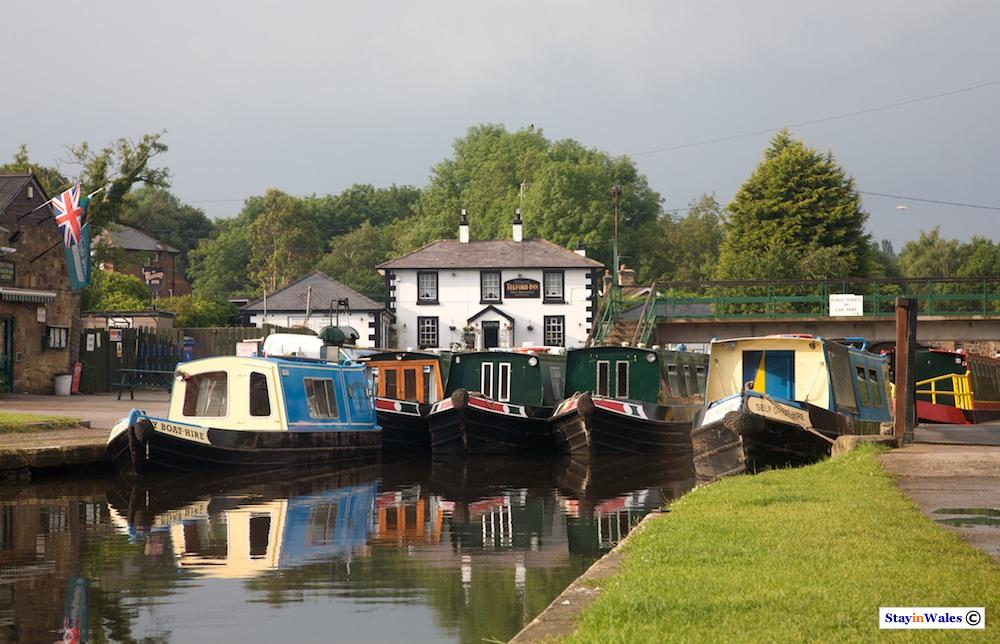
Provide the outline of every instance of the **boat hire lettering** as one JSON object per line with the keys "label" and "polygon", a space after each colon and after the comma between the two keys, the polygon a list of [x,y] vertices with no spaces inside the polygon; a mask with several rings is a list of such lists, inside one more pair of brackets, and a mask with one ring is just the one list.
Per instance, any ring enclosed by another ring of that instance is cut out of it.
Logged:
{"label": "boat hire lettering", "polygon": [[517,278],[508,280],[504,284],[504,298],[541,298],[541,289],[539,281],[527,278]]}
{"label": "boat hire lettering", "polygon": [[188,440],[192,440],[206,444],[210,444],[207,434],[207,429],[189,426],[176,425],[159,421],[154,421],[153,424],[156,431],[169,434],[183,438]]}
{"label": "boat hire lettering", "polygon": [[783,405],[779,405],[757,398],[750,398],[747,402],[748,409],[753,412],[766,417],[783,422],[796,424],[808,427],[810,424],[808,413],[804,411]]}

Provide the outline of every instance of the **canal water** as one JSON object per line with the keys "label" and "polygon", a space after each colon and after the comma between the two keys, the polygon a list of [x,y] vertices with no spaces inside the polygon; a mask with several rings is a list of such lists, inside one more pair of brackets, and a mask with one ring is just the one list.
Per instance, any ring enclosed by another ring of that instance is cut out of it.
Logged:
{"label": "canal water", "polygon": [[25,485],[0,487],[0,642],[108,641],[191,642],[417,642],[507,640],[538,614],[591,563],[617,544],[645,515],[694,486],[689,461],[674,464],[661,458],[594,460],[472,460],[415,464],[384,462],[319,470],[260,473],[165,475],[128,480],[107,473],[74,480],[47,478]]}

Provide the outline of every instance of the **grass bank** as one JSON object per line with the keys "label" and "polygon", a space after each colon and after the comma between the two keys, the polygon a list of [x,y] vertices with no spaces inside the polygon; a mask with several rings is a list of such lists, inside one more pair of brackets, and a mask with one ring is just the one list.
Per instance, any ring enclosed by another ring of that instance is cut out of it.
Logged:
{"label": "grass bank", "polygon": [[[736,477],[693,491],[674,504],[668,514],[628,541],[620,574],[602,582],[602,593],[580,616],[578,629],[568,642],[650,641],[716,642],[723,641],[868,641],[878,636],[879,606],[986,606],[988,638],[1000,633],[1000,567],[983,553],[963,543],[958,536],[933,524],[906,498],[880,466],[875,449],[867,447],[807,468]],[[943,636],[983,640],[983,631],[907,631],[906,640],[939,641]]]}
{"label": "grass bank", "polygon": [[0,412],[0,434],[27,432],[68,427],[76,425],[78,421],[74,418],[15,413]]}

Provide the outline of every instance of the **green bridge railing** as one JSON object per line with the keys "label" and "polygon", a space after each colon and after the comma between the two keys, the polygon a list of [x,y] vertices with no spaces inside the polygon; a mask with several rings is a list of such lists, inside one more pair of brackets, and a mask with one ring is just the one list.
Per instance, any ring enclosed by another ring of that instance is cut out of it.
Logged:
{"label": "green bridge railing", "polygon": [[801,280],[710,282],[670,282],[657,284],[655,290],[658,294],[653,302],[645,305],[644,309],[652,308],[653,314],[642,312],[643,321],[651,315],[656,318],[721,319],[753,317],[770,318],[804,318],[829,316],[829,295],[834,294],[854,294],[863,296],[864,317],[886,317],[894,315],[895,297],[902,296],[918,298],[920,316],[975,316],[1000,317],[1000,277],[985,278],[912,278],[817,281]]}

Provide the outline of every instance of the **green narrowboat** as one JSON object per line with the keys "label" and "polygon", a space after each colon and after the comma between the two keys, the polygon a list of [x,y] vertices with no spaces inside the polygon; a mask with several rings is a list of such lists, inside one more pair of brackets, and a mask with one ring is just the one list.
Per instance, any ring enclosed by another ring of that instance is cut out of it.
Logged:
{"label": "green narrowboat", "polygon": [[708,361],[708,355],[693,352],[606,346],[570,350],[567,355],[565,397],[553,414],[551,422],[557,447],[564,452],[593,452],[628,454],[644,454],[654,450],[689,451],[691,422],[703,403]]}
{"label": "green narrowboat", "polygon": [[514,454],[548,452],[555,449],[548,420],[563,392],[566,356],[537,351],[493,351],[457,354],[453,356],[449,368],[445,398],[433,404],[427,416],[433,454]]}

